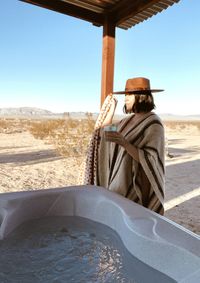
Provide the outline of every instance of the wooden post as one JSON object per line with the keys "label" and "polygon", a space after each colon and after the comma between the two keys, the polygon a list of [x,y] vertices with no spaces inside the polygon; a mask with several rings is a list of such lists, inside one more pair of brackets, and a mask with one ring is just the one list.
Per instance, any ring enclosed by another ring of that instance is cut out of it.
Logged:
{"label": "wooden post", "polygon": [[115,24],[110,21],[107,18],[104,23],[103,30],[103,36],[102,57],[102,70],[101,91],[101,105],[102,105],[107,95],[113,91],[114,77],[114,67],[115,47]]}

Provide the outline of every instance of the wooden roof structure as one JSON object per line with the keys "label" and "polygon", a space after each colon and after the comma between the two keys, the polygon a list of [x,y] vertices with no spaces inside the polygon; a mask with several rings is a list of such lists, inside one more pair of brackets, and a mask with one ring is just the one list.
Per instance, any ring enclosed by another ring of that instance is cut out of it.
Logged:
{"label": "wooden roof structure", "polygon": [[181,0],[20,0],[20,1],[29,3],[41,7],[74,17],[90,22],[94,25],[103,27],[103,39],[102,62],[101,99],[101,104],[102,104],[106,96],[113,91],[114,75],[115,39],[115,33],[116,27],[121,28],[126,30],[148,19],[171,6],[175,3],[177,3]]}

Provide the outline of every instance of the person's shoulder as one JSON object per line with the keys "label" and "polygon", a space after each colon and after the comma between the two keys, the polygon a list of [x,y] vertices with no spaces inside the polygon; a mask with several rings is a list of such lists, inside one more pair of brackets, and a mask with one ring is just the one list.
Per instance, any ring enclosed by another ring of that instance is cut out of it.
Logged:
{"label": "person's shoulder", "polygon": [[155,112],[151,112],[152,115],[154,119],[156,119],[160,121],[162,121],[161,117],[156,113]]}
{"label": "person's shoulder", "polygon": [[163,122],[160,116],[154,112],[151,112],[151,117],[152,121],[153,121],[157,124],[161,124],[159,125],[163,126]]}

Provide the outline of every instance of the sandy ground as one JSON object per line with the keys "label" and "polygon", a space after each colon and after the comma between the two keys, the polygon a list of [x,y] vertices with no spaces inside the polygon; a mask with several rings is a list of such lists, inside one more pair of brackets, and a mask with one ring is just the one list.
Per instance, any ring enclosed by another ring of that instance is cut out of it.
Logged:
{"label": "sandy ground", "polygon": [[[80,170],[76,159],[72,158],[63,158],[57,154],[52,145],[36,139],[28,132],[11,134],[0,134],[0,193],[25,190],[31,190],[60,187],[77,184]],[[169,153],[171,157],[166,156],[166,198],[165,207],[166,211],[165,216],[195,233],[200,235],[200,142],[200,131],[194,125],[184,129],[166,129],[166,135],[168,142]]]}
{"label": "sandy ground", "polygon": [[166,181],[165,190],[166,194],[165,205],[165,216],[188,229],[200,235],[200,131],[194,126],[190,126],[183,130],[182,129],[166,130],[166,136],[168,139],[169,154],[174,156],[171,158],[166,156]]}

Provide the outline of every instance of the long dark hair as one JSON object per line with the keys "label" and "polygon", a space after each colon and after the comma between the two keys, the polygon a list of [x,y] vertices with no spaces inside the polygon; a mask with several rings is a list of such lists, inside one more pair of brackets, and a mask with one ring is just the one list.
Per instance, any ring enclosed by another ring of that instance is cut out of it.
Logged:
{"label": "long dark hair", "polygon": [[131,111],[127,111],[126,106],[127,105],[124,105],[123,110],[124,113],[132,113],[149,112],[154,109],[155,109],[154,99],[151,93],[147,94],[134,94],[135,96],[135,101],[134,103]]}

